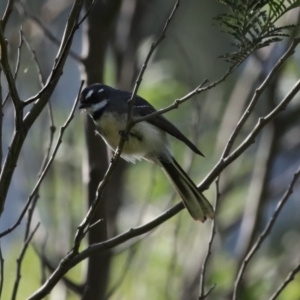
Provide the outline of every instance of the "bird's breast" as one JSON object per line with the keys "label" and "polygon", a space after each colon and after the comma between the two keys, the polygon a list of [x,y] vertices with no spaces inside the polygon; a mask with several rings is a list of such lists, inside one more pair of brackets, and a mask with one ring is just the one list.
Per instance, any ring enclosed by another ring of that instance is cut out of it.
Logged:
{"label": "bird's breast", "polygon": [[[139,122],[130,131],[125,142],[122,152],[122,157],[127,160],[132,161],[136,159],[143,159],[155,160],[151,159],[159,156],[163,153],[169,153],[169,145],[165,133],[157,127],[147,122]],[[109,147],[114,150],[118,147],[120,140],[120,131],[125,130],[127,119],[127,114],[122,115],[114,113],[104,113],[99,120],[95,121],[101,135]]]}

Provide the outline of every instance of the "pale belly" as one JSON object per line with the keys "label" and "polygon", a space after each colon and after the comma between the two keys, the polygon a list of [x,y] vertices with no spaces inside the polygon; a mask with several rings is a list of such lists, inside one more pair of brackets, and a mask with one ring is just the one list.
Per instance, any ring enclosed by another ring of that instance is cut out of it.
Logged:
{"label": "pale belly", "polygon": [[[126,160],[133,162],[137,159],[146,159],[155,162],[157,157],[162,155],[169,156],[170,151],[168,142],[165,133],[155,126],[146,122],[142,122],[135,125],[130,132],[122,150],[122,157]],[[99,128],[100,134],[103,138],[108,146],[115,151],[119,144],[121,136],[119,132],[125,129],[126,119],[117,118],[110,115],[104,114],[97,122],[97,127]]]}

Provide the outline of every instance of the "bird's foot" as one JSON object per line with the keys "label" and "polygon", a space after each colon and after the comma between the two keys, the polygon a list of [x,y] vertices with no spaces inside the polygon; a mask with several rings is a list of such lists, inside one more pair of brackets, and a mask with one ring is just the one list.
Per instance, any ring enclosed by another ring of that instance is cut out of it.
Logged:
{"label": "bird's foot", "polygon": [[120,137],[121,136],[123,140],[128,141],[129,140],[128,135],[126,135],[124,130],[120,130],[119,133]]}
{"label": "bird's foot", "polygon": [[113,155],[110,160],[110,164],[113,164],[115,160],[115,156]]}

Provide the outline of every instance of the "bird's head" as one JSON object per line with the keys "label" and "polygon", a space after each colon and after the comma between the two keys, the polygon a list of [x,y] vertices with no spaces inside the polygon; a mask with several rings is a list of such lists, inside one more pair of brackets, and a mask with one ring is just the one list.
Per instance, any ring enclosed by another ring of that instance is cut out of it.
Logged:
{"label": "bird's head", "polygon": [[94,114],[94,113],[99,111],[104,110],[110,100],[108,91],[109,87],[103,84],[94,84],[87,87],[81,92],[80,99],[79,109],[87,111],[90,114]]}

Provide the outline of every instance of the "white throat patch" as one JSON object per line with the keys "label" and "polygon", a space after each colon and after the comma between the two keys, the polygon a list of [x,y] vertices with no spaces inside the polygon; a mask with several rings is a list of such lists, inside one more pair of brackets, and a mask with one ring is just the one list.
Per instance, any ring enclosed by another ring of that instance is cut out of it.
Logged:
{"label": "white throat patch", "polygon": [[91,107],[87,108],[88,113],[93,113],[100,110],[106,106],[108,102],[108,100],[106,99],[102,100],[101,102],[93,104]]}

